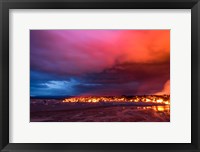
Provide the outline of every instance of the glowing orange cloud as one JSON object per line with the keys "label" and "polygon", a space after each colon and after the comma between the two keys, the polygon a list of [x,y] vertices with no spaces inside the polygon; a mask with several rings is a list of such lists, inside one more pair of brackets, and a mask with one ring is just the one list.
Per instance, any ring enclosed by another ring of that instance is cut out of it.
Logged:
{"label": "glowing orange cloud", "polygon": [[157,92],[156,95],[161,95],[165,94],[169,95],[170,93],[170,80],[168,80],[165,84],[162,91],[161,92]]}
{"label": "glowing orange cloud", "polygon": [[123,31],[121,39],[121,43],[117,44],[123,53],[123,58],[121,62],[131,62],[146,63],[150,63],[169,62],[170,41],[170,31],[168,30],[140,30],[138,31]]}

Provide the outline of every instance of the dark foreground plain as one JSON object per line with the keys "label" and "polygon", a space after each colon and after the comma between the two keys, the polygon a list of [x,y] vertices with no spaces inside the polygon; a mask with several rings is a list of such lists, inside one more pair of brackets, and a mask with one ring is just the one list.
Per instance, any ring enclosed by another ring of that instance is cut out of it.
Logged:
{"label": "dark foreground plain", "polygon": [[64,103],[58,100],[49,100],[49,102],[45,102],[35,99],[31,101],[31,105],[30,122],[170,122],[170,105],[159,104],[145,103]]}

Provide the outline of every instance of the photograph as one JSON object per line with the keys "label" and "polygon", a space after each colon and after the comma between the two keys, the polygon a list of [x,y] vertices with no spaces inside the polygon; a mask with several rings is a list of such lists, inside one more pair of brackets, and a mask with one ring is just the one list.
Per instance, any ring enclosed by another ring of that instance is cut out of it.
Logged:
{"label": "photograph", "polygon": [[30,122],[170,122],[170,29],[61,29],[30,29]]}
{"label": "photograph", "polygon": [[1,50],[0,82],[1,86],[0,100],[0,133],[2,137],[0,141],[0,151],[53,152],[73,151],[96,152],[150,152],[154,151],[169,152],[200,152],[200,75],[200,24],[200,0],[180,0],[176,1],[138,0],[127,1],[119,0],[78,1],[64,0],[0,0],[0,22],[1,26],[0,31],[2,37],[0,46]]}

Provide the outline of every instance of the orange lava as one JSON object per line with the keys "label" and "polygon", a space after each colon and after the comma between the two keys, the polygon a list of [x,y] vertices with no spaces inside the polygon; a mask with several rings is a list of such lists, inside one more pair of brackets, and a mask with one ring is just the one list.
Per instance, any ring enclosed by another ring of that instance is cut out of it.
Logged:
{"label": "orange lava", "polygon": [[85,97],[72,97],[64,99],[63,102],[76,103],[89,103],[106,102],[136,102],[134,103],[138,102],[153,103],[164,104],[169,105],[170,103],[170,96],[168,95],[159,95],[161,96],[155,95],[151,95],[147,96],[142,96],[126,97],[127,96],[118,97],[112,96],[114,97],[91,97],[93,96]]}

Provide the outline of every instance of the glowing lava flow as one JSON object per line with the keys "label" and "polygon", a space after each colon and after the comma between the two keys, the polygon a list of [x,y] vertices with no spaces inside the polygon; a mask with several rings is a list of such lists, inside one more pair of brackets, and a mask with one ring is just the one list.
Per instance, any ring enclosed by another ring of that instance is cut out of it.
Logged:
{"label": "glowing lava flow", "polygon": [[170,103],[170,96],[168,95],[159,96],[157,95],[151,95],[147,96],[142,96],[126,97],[127,96],[117,97],[114,96],[110,97],[91,97],[93,96],[87,97],[72,97],[64,99],[63,102],[76,103],[89,103],[106,102],[144,102],[164,104],[169,105]]}

